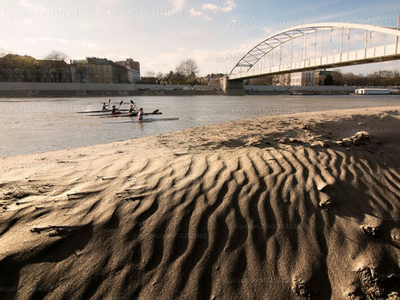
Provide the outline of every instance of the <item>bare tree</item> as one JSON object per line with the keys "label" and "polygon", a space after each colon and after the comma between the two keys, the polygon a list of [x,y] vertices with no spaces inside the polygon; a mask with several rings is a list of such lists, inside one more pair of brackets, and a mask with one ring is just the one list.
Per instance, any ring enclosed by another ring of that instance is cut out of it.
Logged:
{"label": "bare tree", "polygon": [[185,60],[180,62],[180,63],[176,68],[176,72],[181,74],[188,78],[195,77],[196,77],[199,71],[199,69],[197,63],[194,59],[193,59],[190,58]]}
{"label": "bare tree", "polygon": [[155,77],[156,75],[157,74],[153,71],[150,70],[146,71],[144,78],[145,77]]}
{"label": "bare tree", "polygon": [[59,61],[64,61],[68,58],[67,54],[64,53],[60,51],[54,50],[48,54],[45,58],[46,60]]}
{"label": "bare tree", "polygon": [[162,73],[163,72],[158,72],[155,77],[156,77],[159,82],[161,82],[163,80],[164,76]]}
{"label": "bare tree", "polygon": [[75,80],[79,78],[80,83],[84,83],[85,78],[88,76],[88,66],[87,62],[78,62],[74,65],[75,69]]}
{"label": "bare tree", "polygon": [[[68,76],[68,70],[67,65],[65,61],[66,60],[68,56],[64,53],[60,51],[54,50],[48,54],[45,58],[48,61],[47,66],[49,68],[51,73],[55,74],[56,80],[56,82],[62,82],[64,74]],[[69,76],[70,74],[70,69],[69,71]]]}

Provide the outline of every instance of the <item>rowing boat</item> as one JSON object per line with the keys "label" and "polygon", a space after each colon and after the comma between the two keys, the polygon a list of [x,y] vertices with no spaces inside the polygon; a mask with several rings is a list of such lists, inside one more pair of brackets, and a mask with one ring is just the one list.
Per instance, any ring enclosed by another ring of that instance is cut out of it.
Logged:
{"label": "rowing boat", "polygon": [[117,122],[112,122],[115,123],[144,123],[148,122],[163,121],[174,121],[179,120],[179,117],[172,117],[170,118],[148,118],[140,120],[125,121]]}
{"label": "rowing boat", "polygon": [[[81,111],[76,113],[82,113],[80,114],[87,113],[109,113],[113,110],[94,110],[90,111]],[[130,109],[119,109],[119,111],[126,111],[126,112]]]}
{"label": "rowing boat", "polygon": [[172,121],[179,120],[179,118],[178,117],[174,117],[172,118],[151,118],[139,120],[135,120],[129,121],[127,122],[142,123],[146,122],[163,121]]}
{"label": "rowing boat", "polygon": [[[89,115],[92,116],[99,116],[101,118],[107,118],[124,117],[136,117],[138,113],[136,110],[135,112],[131,113],[112,114],[108,115]],[[161,112],[154,112],[150,113],[145,113],[142,115],[160,115],[163,113]]]}

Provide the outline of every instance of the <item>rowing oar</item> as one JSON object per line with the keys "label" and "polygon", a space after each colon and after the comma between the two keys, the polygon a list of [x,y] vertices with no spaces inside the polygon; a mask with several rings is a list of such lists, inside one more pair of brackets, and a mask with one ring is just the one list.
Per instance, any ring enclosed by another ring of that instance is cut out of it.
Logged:
{"label": "rowing oar", "polygon": [[130,100],[130,101],[134,106],[136,109],[136,110],[140,111],[139,110],[133,101],[134,100]]}
{"label": "rowing oar", "polygon": [[116,109],[119,109],[123,102],[123,99],[120,103],[118,108]]}
{"label": "rowing oar", "polygon": [[[139,111],[139,110],[135,104],[134,104],[133,100],[130,100],[130,101],[135,107],[138,111]],[[159,109],[157,109],[153,111],[153,114],[155,114],[159,112]]]}

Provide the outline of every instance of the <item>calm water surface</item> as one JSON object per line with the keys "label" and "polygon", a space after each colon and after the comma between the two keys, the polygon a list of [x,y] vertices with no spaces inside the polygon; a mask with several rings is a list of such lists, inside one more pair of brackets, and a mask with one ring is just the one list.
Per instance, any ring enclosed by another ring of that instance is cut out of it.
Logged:
{"label": "calm water surface", "polygon": [[138,107],[143,107],[146,113],[158,109],[164,114],[156,117],[164,118],[179,117],[179,121],[165,121],[142,123],[127,122],[131,118],[107,118],[93,117],[86,114],[77,114],[78,111],[101,109],[102,103],[108,101],[108,97],[88,98],[58,98],[0,99],[0,107],[2,114],[0,121],[2,128],[1,132],[0,157],[4,157],[86,146],[159,134],[198,126],[266,115],[280,115],[289,113],[319,111],[342,109],[400,105],[400,96],[281,96],[250,96],[240,97],[218,96],[202,96],[180,97],[171,96],[149,97],[113,97],[111,102],[118,105],[121,101],[125,101],[121,108],[127,108],[131,98]]}

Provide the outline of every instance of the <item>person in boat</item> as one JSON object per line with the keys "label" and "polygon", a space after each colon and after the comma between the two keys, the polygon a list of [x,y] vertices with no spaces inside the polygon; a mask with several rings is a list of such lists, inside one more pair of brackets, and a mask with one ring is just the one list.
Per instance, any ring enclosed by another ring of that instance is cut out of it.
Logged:
{"label": "person in boat", "polygon": [[137,114],[138,117],[139,122],[141,120],[143,120],[143,108],[140,108],[139,111],[138,116]]}
{"label": "person in boat", "polygon": [[109,106],[105,103],[103,103],[103,104],[102,110],[105,111],[109,109],[107,107]]}
{"label": "person in boat", "polygon": [[129,114],[132,114],[134,111],[134,107],[135,106],[131,105],[128,111]]}
{"label": "person in boat", "polygon": [[114,104],[112,107],[112,114],[114,114],[118,113],[117,110],[116,106]]}

